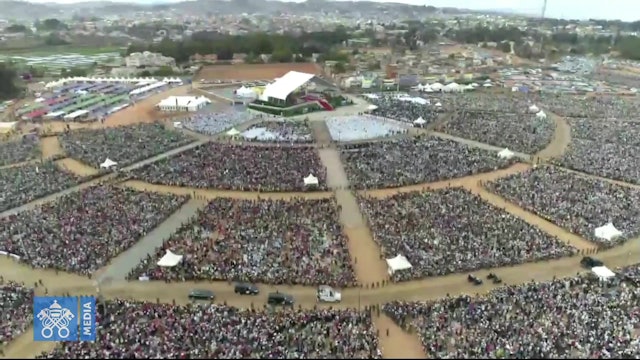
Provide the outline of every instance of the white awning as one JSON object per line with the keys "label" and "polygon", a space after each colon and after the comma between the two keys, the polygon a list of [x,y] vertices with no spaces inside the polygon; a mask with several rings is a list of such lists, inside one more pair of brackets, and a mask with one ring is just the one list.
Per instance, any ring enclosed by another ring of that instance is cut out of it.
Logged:
{"label": "white awning", "polygon": [[112,167],[113,166],[117,165],[117,162],[110,160],[112,159],[107,158],[101,165],[100,163],[100,168],[108,169]]}
{"label": "white awning", "polygon": [[505,159],[509,159],[513,157],[514,155],[514,153],[507,148],[506,148],[498,152],[498,157]]}
{"label": "white awning", "polygon": [[622,232],[616,228],[613,224],[614,223],[609,222],[609,223],[595,229],[594,234],[597,238],[606,239],[604,240],[610,241],[622,235]]}
{"label": "white awning", "polygon": [[163,267],[173,267],[180,263],[183,257],[184,256],[175,254],[169,250],[166,250],[166,254],[157,262],[157,265]]}
{"label": "white awning", "polygon": [[393,275],[395,272],[412,268],[412,266],[405,256],[401,255],[397,255],[396,257],[390,259],[386,259],[386,260],[388,267],[388,271],[390,275]]}
{"label": "white awning", "polygon": [[315,75],[311,74],[294,71],[289,71],[288,73],[274,82],[266,86],[264,91],[262,97],[266,99],[271,98],[275,98],[281,100],[285,100],[287,96],[300,87],[315,77]]}
{"label": "white awning", "polygon": [[539,111],[541,112],[536,113],[536,117],[539,118],[545,118],[547,117],[545,112],[543,111]]}
{"label": "white awning", "polygon": [[378,106],[374,105],[369,105],[367,109],[371,111],[378,109]]}
{"label": "white awning", "polygon": [[240,134],[240,131],[236,130],[238,129],[233,128],[226,132],[226,135],[231,136],[236,136]]}
{"label": "white awning", "polygon": [[303,179],[304,183],[304,185],[308,186],[313,185],[318,185],[319,183],[319,179],[311,174],[308,175],[308,176]]}
{"label": "white awning", "polygon": [[425,121],[422,117],[420,117],[413,122],[415,124],[421,125],[426,123],[426,119]]}
{"label": "white awning", "polygon": [[591,270],[599,279],[604,280],[614,277],[615,277],[615,273],[605,266],[599,266],[591,268]]}

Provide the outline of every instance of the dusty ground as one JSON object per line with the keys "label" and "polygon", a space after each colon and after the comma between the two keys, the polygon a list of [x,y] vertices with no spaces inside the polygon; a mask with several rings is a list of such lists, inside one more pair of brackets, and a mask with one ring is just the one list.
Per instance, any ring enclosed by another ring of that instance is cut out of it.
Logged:
{"label": "dusty ground", "polygon": [[296,71],[316,74],[320,74],[320,68],[316,65],[312,63],[282,63],[278,64],[249,64],[227,65],[214,65],[204,66],[194,77],[195,81],[199,81],[203,79],[210,81],[217,80],[238,80],[242,81],[261,80],[271,80],[277,77],[280,77],[290,71]]}
{"label": "dusty ground", "polygon": [[[357,275],[363,284],[362,288],[343,290],[343,302],[333,306],[358,308],[383,303],[394,299],[417,300],[433,299],[452,294],[485,292],[496,287],[488,281],[480,287],[471,287],[466,280],[466,273],[389,285],[384,262],[353,196],[352,192],[342,188],[348,182],[335,148],[330,147],[320,150],[321,158],[328,170],[328,180],[333,192],[317,193],[252,193],[157,186],[137,181],[129,181],[120,185],[141,190],[182,194],[194,194],[203,200],[221,196],[246,199],[267,198],[289,198],[296,196],[319,198],[335,195],[342,208],[341,218],[349,241],[349,248]],[[102,285],[102,293],[108,297],[136,298],[141,300],[186,303],[186,293],[193,287],[213,289],[217,295],[216,301],[247,307],[252,305],[262,306],[268,291],[277,289],[292,294],[303,308],[316,306],[314,288],[299,286],[261,286],[261,295],[252,298],[236,296],[227,282],[211,282],[167,284],[163,282],[128,282],[114,281]],[[364,191],[370,196],[385,197],[398,192],[433,189],[449,186],[462,186],[480,195],[487,201],[535,225],[580,249],[592,249],[592,244],[488,192],[480,186],[482,182],[529,169],[530,165],[521,163],[504,170],[437,183],[418,185],[404,188]],[[5,258],[0,258],[0,273],[6,279],[20,281],[31,284],[41,280],[43,284],[36,289],[41,294],[46,290],[51,294],[73,293],[78,294],[96,293],[94,281],[73,275],[33,269]],[[528,264],[490,270],[503,278],[504,284],[517,284],[532,280],[545,281],[557,276],[570,276],[580,271],[579,262],[580,256]],[[380,342],[385,358],[425,358],[417,336],[403,332],[388,317],[375,315],[375,324],[380,333]],[[597,256],[611,267],[620,266],[634,261],[640,254],[639,239],[601,253]],[[48,343],[32,344],[32,333],[28,332],[9,345],[5,352],[6,357],[30,357],[51,347]],[[556,117],[556,135],[552,144],[538,154],[542,159],[562,153],[571,139],[565,120]],[[56,141],[46,138],[42,144],[44,154],[55,154],[61,151]],[[314,132],[323,140],[326,136],[326,126],[314,126]],[[486,277],[488,270],[474,272],[480,277]],[[79,169],[71,171],[89,171]]]}

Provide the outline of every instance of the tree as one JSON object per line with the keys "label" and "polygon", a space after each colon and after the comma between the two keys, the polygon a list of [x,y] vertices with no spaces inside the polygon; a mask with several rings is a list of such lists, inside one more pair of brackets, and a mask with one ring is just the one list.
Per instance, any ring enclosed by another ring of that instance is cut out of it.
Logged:
{"label": "tree", "polygon": [[15,82],[17,79],[17,75],[15,70],[5,63],[0,63],[0,100],[10,99],[14,98],[19,94],[20,90],[16,85]]}
{"label": "tree", "polygon": [[67,28],[66,24],[55,18],[48,18],[41,22],[37,22],[35,27],[39,30],[46,31],[53,31],[66,30]]}
{"label": "tree", "polygon": [[63,39],[58,35],[53,33],[50,33],[44,40],[44,44],[50,46],[54,46],[67,45],[70,43],[69,42]]}
{"label": "tree", "polygon": [[76,67],[75,68],[67,69],[62,69],[60,75],[62,77],[79,77],[85,76],[89,75],[87,69]]}
{"label": "tree", "polygon": [[338,62],[334,65],[333,70],[334,72],[338,74],[346,72],[346,67],[344,63],[342,62]]}
{"label": "tree", "polygon": [[12,33],[24,33],[28,32],[28,29],[26,27],[26,26],[19,24],[14,24],[4,28],[5,32]]}
{"label": "tree", "polygon": [[273,52],[271,59],[272,62],[276,62],[285,63],[291,62],[293,58],[293,54],[292,53],[289,49],[284,48],[282,49],[278,49]]}

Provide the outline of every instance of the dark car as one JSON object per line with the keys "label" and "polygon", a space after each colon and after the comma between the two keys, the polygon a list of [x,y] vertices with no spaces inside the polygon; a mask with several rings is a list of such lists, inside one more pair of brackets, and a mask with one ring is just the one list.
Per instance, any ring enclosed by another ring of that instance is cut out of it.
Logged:
{"label": "dark car", "polygon": [[603,266],[603,262],[597,259],[587,256],[588,257],[583,257],[580,263],[582,267],[589,269],[594,268],[592,267]]}
{"label": "dark car", "polygon": [[259,289],[254,284],[244,283],[236,283],[234,288],[234,292],[237,294],[244,295],[255,295],[259,294]]}
{"label": "dark car", "polygon": [[292,296],[285,294],[277,292],[273,293],[269,293],[267,302],[269,305],[276,306],[293,306],[295,302]]}
{"label": "dark car", "polygon": [[470,274],[469,276],[468,274],[468,280],[469,282],[474,284],[475,285],[481,285],[483,282],[484,281],[478,278],[474,275]]}
{"label": "dark car", "polygon": [[195,289],[190,291],[189,296],[188,294],[189,299],[196,300],[213,300],[215,299],[215,295],[213,291],[201,289]]}

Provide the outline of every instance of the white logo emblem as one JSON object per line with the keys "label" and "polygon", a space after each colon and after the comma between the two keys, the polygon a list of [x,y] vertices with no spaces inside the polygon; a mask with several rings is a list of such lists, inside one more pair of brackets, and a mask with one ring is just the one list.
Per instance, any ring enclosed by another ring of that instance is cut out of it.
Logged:
{"label": "white logo emblem", "polygon": [[38,313],[37,317],[41,322],[43,327],[41,331],[42,338],[48,339],[53,336],[53,329],[56,328],[59,337],[64,339],[70,335],[69,325],[71,320],[74,318],[74,314],[69,309],[63,308],[54,300],[53,304],[47,308],[43,309]]}

